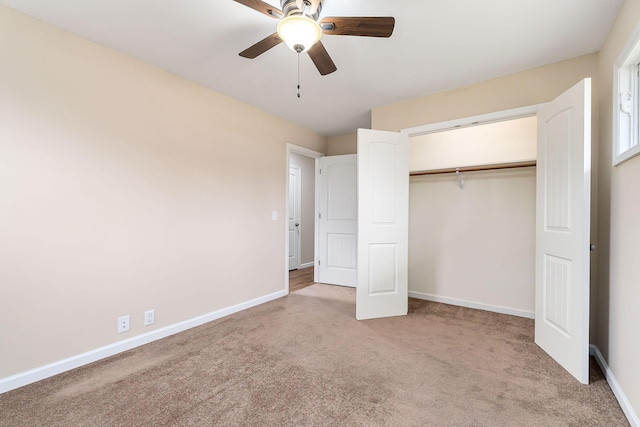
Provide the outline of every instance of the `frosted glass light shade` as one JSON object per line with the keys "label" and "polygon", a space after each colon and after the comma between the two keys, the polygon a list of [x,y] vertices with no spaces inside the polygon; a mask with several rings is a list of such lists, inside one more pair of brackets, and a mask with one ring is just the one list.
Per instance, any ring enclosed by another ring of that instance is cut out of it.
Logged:
{"label": "frosted glass light shade", "polygon": [[306,51],[319,41],[322,34],[322,30],[317,22],[305,16],[297,15],[284,18],[280,21],[277,27],[278,36],[293,50],[300,53]]}

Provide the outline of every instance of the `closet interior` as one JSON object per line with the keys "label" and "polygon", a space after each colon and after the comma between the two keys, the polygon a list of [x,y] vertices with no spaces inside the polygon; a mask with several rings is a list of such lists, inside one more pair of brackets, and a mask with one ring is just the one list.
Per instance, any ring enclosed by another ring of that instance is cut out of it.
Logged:
{"label": "closet interior", "polygon": [[409,296],[532,318],[534,317],[536,177],[536,116],[515,119],[452,129],[419,135],[412,135],[410,139]]}

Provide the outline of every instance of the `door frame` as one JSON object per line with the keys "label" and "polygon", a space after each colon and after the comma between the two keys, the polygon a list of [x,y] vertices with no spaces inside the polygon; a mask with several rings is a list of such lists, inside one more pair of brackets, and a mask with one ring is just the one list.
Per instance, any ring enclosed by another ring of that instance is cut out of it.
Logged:
{"label": "door frame", "polygon": [[[465,117],[436,123],[403,129],[399,132],[408,134],[409,137],[455,130],[469,127],[480,126],[503,121],[507,121],[536,116],[541,109],[545,107],[549,103],[541,103],[532,105],[473,116]],[[409,292],[410,297],[422,298],[437,302],[449,303],[471,308],[478,308],[494,312],[534,319],[535,312],[525,316],[523,312],[515,310],[495,310],[495,307],[482,304],[468,303],[461,303],[452,299],[444,298],[429,298]]]}
{"label": "door frame", "polygon": [[[550,103],[543,103],[524,107],[502,111],[443,122],[403,129],[401,132],[408,134],[409,137],[449,130],[485,124],[493,122],[509,120],[536,115],[537,117],[539,111]],[[591,279],[594,275],[594,268],[597,264],[597,260],[592,259],[595,253],[591,251],[591,260],[587,279],[590,283],[586,293],[591,294]],[[593,211],[594,201],[598,199],[593,197],[593,184],[591,190],[590,206],[585,207]],[[593,242],[593,222],[590,222],[587,232]],[[593,132],[592,125],[589,130],[591,138]],[[590,312],[590,305],[585,309]],[[590,149],[593,150],[593,143]],[[593,180],[593,173],[590,179]],[[549,353],[549,357],[553,358]]]}
{"label": "door frame", "polygon": [[[289,227],[288,223],[289,213],[288,203],[289,197],[289,175],[290,153],[295,153],[315,159],[326,156],[325,154],[300,146],[290,143],[286,143],[285,182],[285,214],[283,223],[285,248],[284,249],[284,262],[285,268],[284,289],[288,294],[289,290],[289,272],[288,268],[289,262]],[[317,227],[314,220],[314,244],[317,237]],[[314,198],[317,204],[317,192],[314,187]],[[314,251],[317,249],[314,247]]]}
{"label": "door frame", "polygon": [[537,115],[538,111],[549,103],[542,103],[523,107],[462,118],[409,128],[401,129],[400,132],[406,134],[410,137],[456,129],[475,126],[533,116]]}

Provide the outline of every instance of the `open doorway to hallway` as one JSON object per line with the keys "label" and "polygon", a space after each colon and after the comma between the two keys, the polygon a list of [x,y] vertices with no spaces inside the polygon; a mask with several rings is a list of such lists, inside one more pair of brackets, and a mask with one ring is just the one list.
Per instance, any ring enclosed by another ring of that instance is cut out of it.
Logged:
{"label": "open doorway to hallway", "polygon": [[316,160],[324,154],[293,145],[288,143],[287,160],[288,175],[287,182],[287,236],[286,243],[287,249],[286,253],[287,257],[286,262],[288,271],[289,291],[293,291],[292,285],[294,281],[299,289],[300,280],[305,283],[313,283],[316,238],[315,221],[316,193]]}

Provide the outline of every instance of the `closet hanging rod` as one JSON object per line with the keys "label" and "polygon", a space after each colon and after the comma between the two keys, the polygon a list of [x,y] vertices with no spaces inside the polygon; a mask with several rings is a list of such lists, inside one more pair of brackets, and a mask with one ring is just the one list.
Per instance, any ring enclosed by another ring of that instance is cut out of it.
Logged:
{"label": "closet hanging rod", "polygon": [[410,172],[410,176],[415,176],[430,175],[452,173],[461,172],[484,171],[504,169],[510,169],[536,166],[536,160],[530,161],[508,163],[504,163],[488,165],[472,166],[453,168],[438,169],[436,170],[420,171]]}

